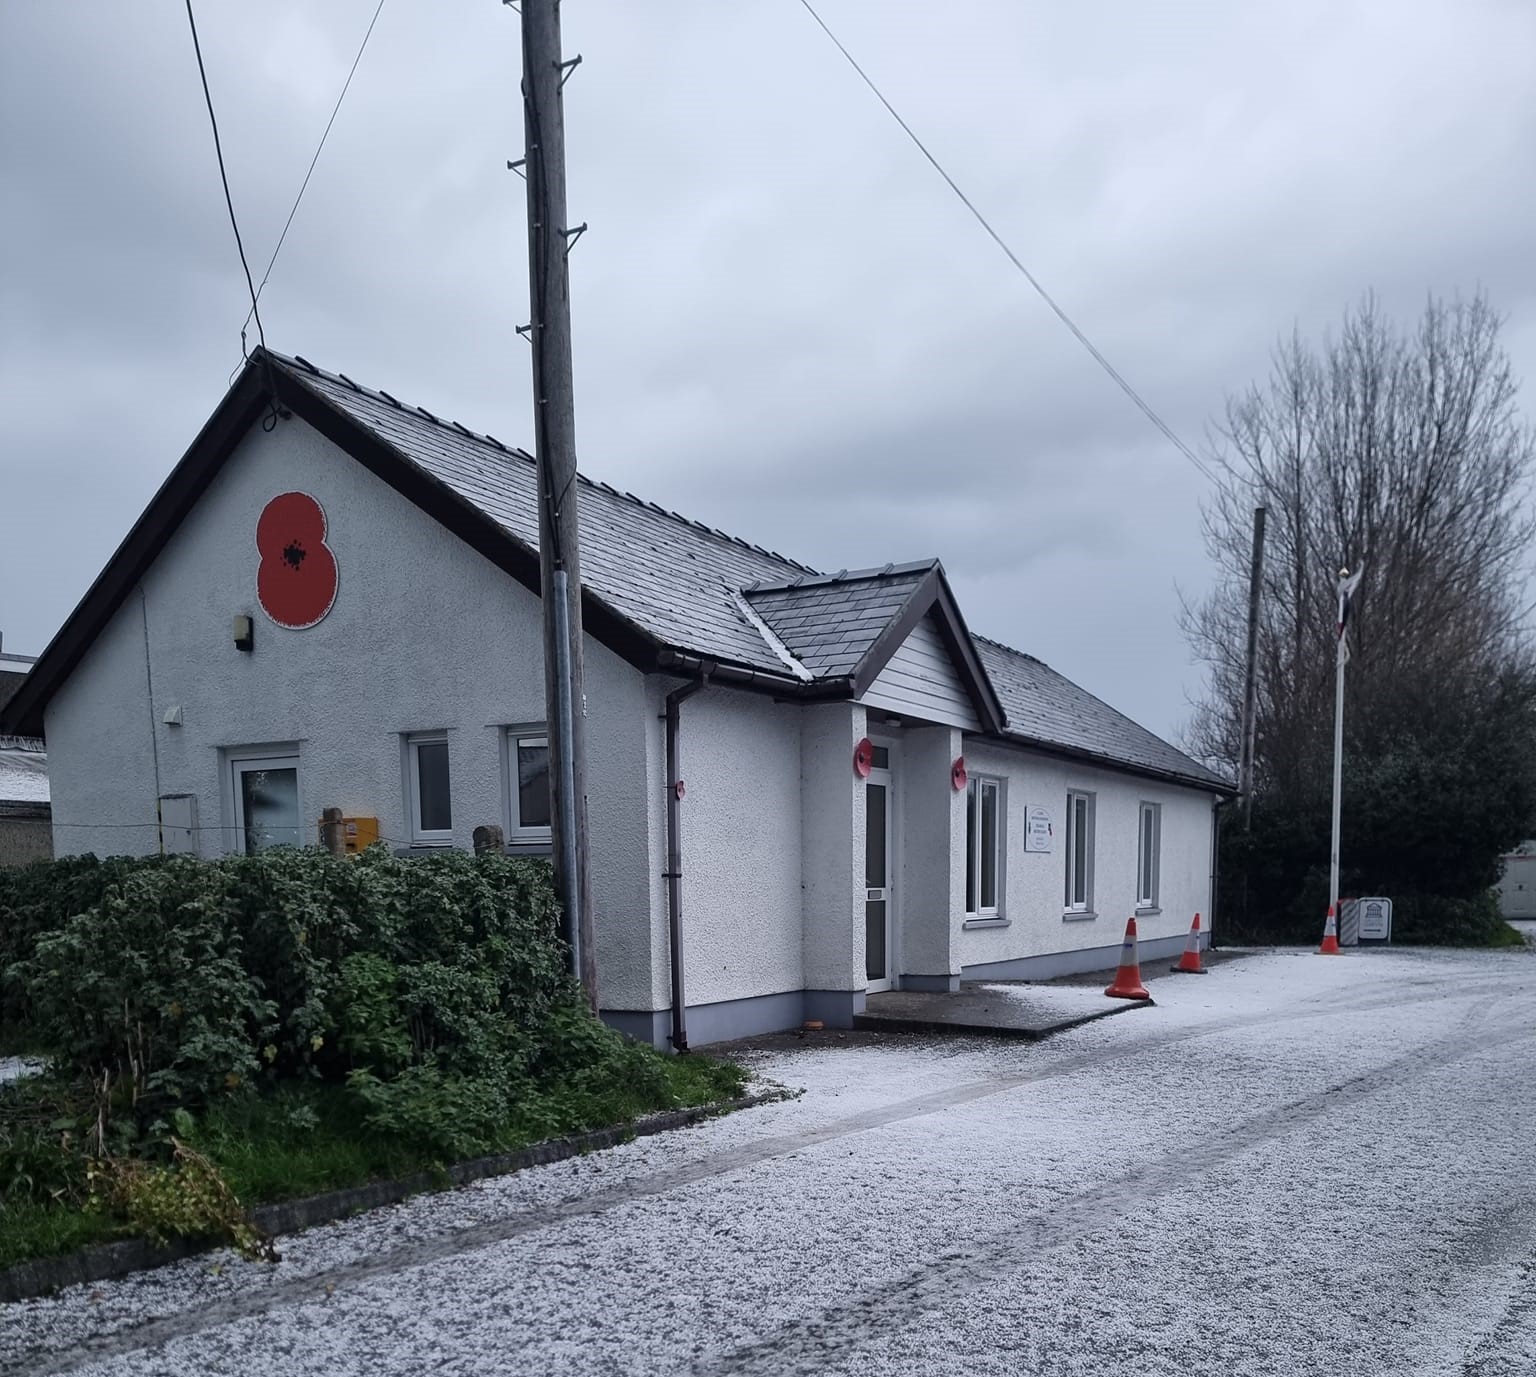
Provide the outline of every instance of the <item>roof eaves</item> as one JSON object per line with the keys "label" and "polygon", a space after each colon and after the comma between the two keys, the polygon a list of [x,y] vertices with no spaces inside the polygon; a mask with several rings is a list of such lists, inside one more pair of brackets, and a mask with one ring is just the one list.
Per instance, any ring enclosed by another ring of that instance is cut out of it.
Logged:
{"label": "roof eaves", "polygon": [[703,675],[742,687],[788,699],[847,698],[849,685],[847,679],[802,681],[786,672],[778,672],[734,661],[665,646],[658,655],[654,671],[695,677]]}
{"label": "roof eaves", "polygon": [[997,739],[1041,753],[1068,759],[1080,760],[1120,772],[1174,783],[1206,792],[1225,796],[1236,794],[1236,784],[1213,773],[1202,775],[1170,770],[1077,746],[1052,741],[1009,728],[999,733],[989,733]]}

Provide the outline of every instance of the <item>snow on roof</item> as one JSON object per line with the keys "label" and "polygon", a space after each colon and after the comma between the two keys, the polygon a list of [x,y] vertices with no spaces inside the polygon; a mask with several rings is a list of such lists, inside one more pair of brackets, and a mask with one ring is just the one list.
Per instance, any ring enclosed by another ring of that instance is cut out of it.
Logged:
{"label": "snow on roof", "polygon": [[42,741],[33,738],[0,736],[0,803],[22,803],[45,804],[50,802],[47,760]]}

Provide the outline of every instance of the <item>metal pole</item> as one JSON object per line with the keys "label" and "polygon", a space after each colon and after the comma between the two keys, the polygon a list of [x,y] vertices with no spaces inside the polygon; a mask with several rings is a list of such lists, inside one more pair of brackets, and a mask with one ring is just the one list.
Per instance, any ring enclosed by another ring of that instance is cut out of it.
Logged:
{"label": "metal pole", "polygon": [[1336,916],[1340,887],[1340,848],[1344,698],[1346,657],[1342,637],[1337,654],[1333,772],[1332,817],[1329,902]]}
{"label": "metal pole", "polygon": [[539,540],[552,798],[552,853],[574,964],[590,1004],[597,1008],[597,974],[590,891],[585,792],[583,647],[569,291],[562,86],[566,73],[561,54],[558,0],[524,0],[521,10],[531,312],[528,335],[532,350],[535,446],[539,475]]}
{"label": "metal pole", "polygon": [[1258,506],[1254,512],[1245,667],[1245,682],[1240,753],[1239,787],[1243,800],[1245,825],[1251,825],[1252,800],[1256,745],[1256,659],[1263,565],[1263,553],[1267,512],[1265,506]]}
{"label": "metal pole", "polygon": [[681,816],[682,782],[680,771],[680,706],[684,700],[703,689],[707,683],[708,671],[703,670],[698,681],[671,691],[666,697],[664,717],[665,722],[667,857],[668,906],[672,1012],[671,1043],[677,1052],[688,1052],[682,916],[682,890]]}

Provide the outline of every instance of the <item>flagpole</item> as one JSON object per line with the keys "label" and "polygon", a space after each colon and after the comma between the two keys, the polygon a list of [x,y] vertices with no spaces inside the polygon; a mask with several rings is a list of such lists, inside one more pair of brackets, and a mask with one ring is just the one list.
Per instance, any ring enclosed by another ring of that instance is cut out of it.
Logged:
{"label": "flagpole", "polygon": [[1329,901],[1331,910],[1336,916],[1339,912],[1341,811],[1344,699],[1346,654],[1344,637],[1340,635],[1336,660],[1336,679],[1331,840]]}
{"label": "flagpole", "polygon": [[1347,567],[1339,571],[1336,673],[1331,843],[1329,900],[1331,914],[1339,915],[1343,733],[1345,668],[1349,658],[1348,633],[1352,596],[1360,582],[1363,570],[1358,567],[1352,577]]}

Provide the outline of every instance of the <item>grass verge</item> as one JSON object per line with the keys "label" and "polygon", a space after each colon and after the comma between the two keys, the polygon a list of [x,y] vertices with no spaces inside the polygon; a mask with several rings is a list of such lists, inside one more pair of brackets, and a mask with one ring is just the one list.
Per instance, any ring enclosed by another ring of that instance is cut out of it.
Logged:
{"label": "grass verge", "polygon": [[[442,1158],[365,1123],[366,1108],[345,1086],[313,1082],[221,1102],[187,1125],[184,1142],[211,1163],[244,1208],[445,1168]],[[46,1075],[0,1086],[0,1268],[137,1235],[216,1236],[217,1228],[137,1228],[127,1212],[89,1189],[73,1126],[81,1121],[79,1092]],[[637,1088],[632,1078],[549,1088],[528,1095],[486,1151],[510,1152],[550,1139],[628,1123],[652,1112],[719,1103],[739,1096],[748,1077],[740,1067],[695,1053],[685,1057],[657,1057],[662,1084]]]}

